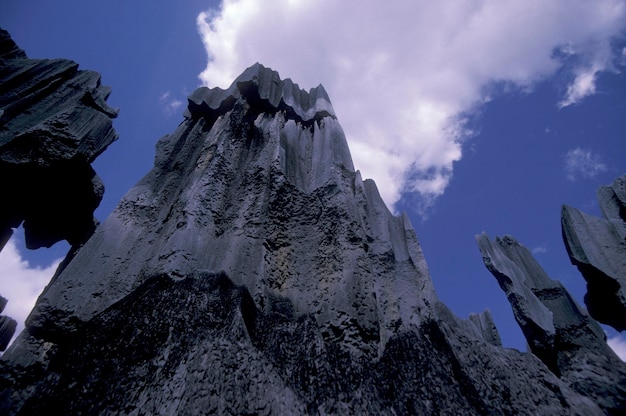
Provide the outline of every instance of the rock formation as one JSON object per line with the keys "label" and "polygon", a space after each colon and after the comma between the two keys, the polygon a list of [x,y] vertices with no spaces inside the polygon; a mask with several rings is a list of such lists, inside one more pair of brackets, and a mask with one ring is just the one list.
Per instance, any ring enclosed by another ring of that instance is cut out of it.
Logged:
{"label": "rock formation", "polygon": [[492,242],[485,233],[476,237],[487,269],[494,275],[512,306],[514,315],[526,338],[531,351],[545,363],[551,370],[576,391],[591,397],[605,409],[626,410],[626,365],[615,354],[606,343],[606,336],[601,328],[572,298],[560,282],[551,279],[533,257],[529,250],[511,237],[497,238]]}
{"label": "rock formation", "polygon": [[[7,347],[15,331],[17,324],[15,320],[7,316],[0,315],[0,351],[4,351]],[[4,297],[0,296],[0,313],[3,312],[5,307],[6,307],[7,301]]]}
{"label": "rock formation", "polygon": [[4,198],[0,210],[0,250],[5,245],[12,233],[12,229],[23,223],[27,248],[48,247],[60,240],[66,240],[72,245],[82,244],[93,233],[96,224],[92,214],[102,198],[104,187],[90,165],[117,137],[110,120],[117,116],[117,111],[105,103],[111,89],[100,85],[100,75],[92,71],[78,70],[78,63],[63,59],[29,59],[4,30],[0,30],[0,194]]}
{"label": "rock formation", "polygon": [[591,315],[600,322],[613,326],[617,331],[626,330],[626,175],[616,179],[612,185],[599,187],[597,196],[604,219],[595,217],[568,206],[562,206],[561,221],[563,238],[572,264],[576,265],[587,282],[587,291],[585,302]]}
{"label": "rock formation", "polygon": [[503,348],[489,312],[462,321],[437,299],[415,231],[406,216],[394,217],[380,198],[376,185],[354,170],[346,141],[325,90],[320,86],[306,92],[289,80],[281,80],[276,72],[257,64],[247,69],[227,90],[200,88],[191,95],[183,121],[174,133],[159,140],[153,169],[123,197],[117,208],[62,268],[41,296],[27,322],[28,327],[0,360],[0,408],[3,413],[118,414],[505,414],[595,415],[616,410],[612,402],[597,399],[597,390],[578,389],[533,354]]}

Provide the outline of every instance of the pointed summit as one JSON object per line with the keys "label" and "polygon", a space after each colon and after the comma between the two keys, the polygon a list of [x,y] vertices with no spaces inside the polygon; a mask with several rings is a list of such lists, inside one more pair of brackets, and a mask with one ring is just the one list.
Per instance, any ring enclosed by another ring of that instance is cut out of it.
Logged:
{"label": "pointed summit", "polygon": [[0,361],[0,413],[19,414],[277,414],[602,414],[598,404],[562,379],[533,355],[502,347],[489,311],[462,321],[437,299],[419,241],[407,216],[391,215],[372,180],[363,180],[353,166],[346,140],[322,86],[306,92],[274,71],[257,64],[246,70],[227,90],[200,88],[191,95],[185,118],[175,132],[159,140],[153,169],[125,195],[115,210],[83,247],[71,255],[41,296],[28,320],[28,328]]}
{"label": "pointed summit", "polygon": [[279,73],[256,62],[244,71],[231,85],[228,89],[202,87],[197,89],[189,98],[189,104],[188,111],[193,115],[202,114],[206,116],[218,116],[231,109],[237,99],[243,96],[249,101],[268,112],[286,111],[288,118],[301,122],[309,122],[329,116],[336,119],[336,116],[327,93],[321,84],[307,92],[289,79],[281,80]]}

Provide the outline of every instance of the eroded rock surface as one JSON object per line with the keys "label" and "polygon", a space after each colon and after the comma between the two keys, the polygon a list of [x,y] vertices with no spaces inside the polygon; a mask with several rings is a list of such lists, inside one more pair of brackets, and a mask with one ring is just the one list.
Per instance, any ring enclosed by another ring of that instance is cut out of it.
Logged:
{"label": "eroded rock surface", "polygon": [[572,264],[576,265],[587,282],[587,291],[585,302],[591,315],[600,322],[610,325],[620,332],[626,329],[626,175],[616,179],[612,185],[599,187],[597,196],[604,219],[586,214],[574,208],[567,206],[562,207],[561,219],[563,238]]}
{"label": "eroded rock surface", "polygon": [[524,334],[532,352],[544,362],[553,372],[574,389],[585,395],[590,396],[608,412],[617,413],[626,410],[626,365],[615,354],[606,343],[606,337],[600,326],[575,302],[560,282],[551,279],[534,258],[528,249],[509,236],[491,241],[485,233],[476,237],[486,266],[497,280],[512,306],[514,315]]}
{"label": "eroded rock surface", "polygon": [[[16,330],[17,322],[13,319],[7,316],[0,315],[0,351],[4,351],[7,347]],[[0,313],[4,311],[7,303],[7,299],[1,296],[0,297]]]}
{"label": "eroded rock surface", "polygon": [[116,209],[67,263],[39,299],[28,321],[28,328],[0,360],[0,405],[6,413],[28,414],[52,410],[64,414],[514,414],[586,415],[603,414],[604,404],[564,382],[535,355],[501,347],[498,333],[488,312],[462,321],[437,299],[415,231],[406,216],[393,216],[384,204],[373,181],[363,179],[353,167],[345,138],[322,86],[302,92],[290,80],[281,80],[276,72],[257,64],[245,71],[227,90],[201,88],[191,96],[185,118],[176,131],[158,141],[154,169],[126,194]]}
{"label": "eroded rock surface", "polygon": [[8,240],[13,229],[23,223],[28,248],[48,247],[60,240],[66,240],[72,245],[81,244],[92,234],[97,223],[92,215],[100,202],[104,188],[90,164],[117,138],[111,119],[117,116],[117,111],[105,103],[111,89],[100,84],[100,76],[97,72],[80,70],[75,62],[63,59],[29,59],[4,30],[0,29],[0,194],[3,202],[0,207],[0,250]]}

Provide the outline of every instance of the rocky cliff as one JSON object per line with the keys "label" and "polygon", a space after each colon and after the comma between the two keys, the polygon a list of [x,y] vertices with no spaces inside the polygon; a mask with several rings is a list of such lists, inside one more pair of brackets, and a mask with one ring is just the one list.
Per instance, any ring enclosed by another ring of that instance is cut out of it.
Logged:
{"label": "rocky cliff", "polygon": [[[0,315],[0,351],[4,351],[7,347],[16,330],[17,322],[13,319],[7,316]],[[3,312],[5,307],[6,307],[7,301],[4,297],[0,296],[0,313]]]}
{"label": "rocky cliff", "polygon": [[601,210],[604,218],[595,217],[568,206],[563,206],[561,216],[563,238],[572,264],[576,265],[587,282],[587,291],[585,302],[591,315],[600,322],[608,324],[620,331],[626,330],[626,175],[616,179],[612,185],[599,187],[597,195]]}
{"label": "rocky cliff", "polygon": [[4,198],[0,208],[0,251],[12,233],[12,229],[23,223],[27,248],[48,247],[63,239],[74,245],[81,244],[93,233],[96,223],[92,215],[100,202],[104,189],[103,184],[90,165],[117,137],[111,122],[118,112],[105,103],[111,89],[100,85],[100,75],[92,71],[78,70],[78,63],[63,59],[29,59],[4,30],[0,29],[0,194]]}
{"label": "rocky cliff", "polygon": [[575,387],[551,362],[548,366],[534,354],[503,348],[489,312],[462,321],[437,299],[416,234],[407,217],[392,215],[381,199],[375,184],[354,170],[346,141],[325,90],[320,86],[307,92],[258,63],[246,70],[227,90],[200,88],[190,96],[184,119],[175,132],[159,140],[153,169],[126,194],[116,209],[55,276],[28,319],[28,328],[0,360],[0,409],[6,414],[260,414],[511,414],[591,415],[623,411],[618,405],[598,399],[598,391]]}
{"label": "rocky cliff", "polygon": [[[97,223],[93,215],[103,196],[104,186],[90,165],[117,137],[112,125],[112,118],[117,117],[117,111],[105,103],[111,89],[100,85],[100,76],[97,72],[78,70],[77,63],[63,59],[29,59],[24,51],[18,47],[7,32],[0,28],[0,193],[2,200],[0,207],[0,251],[4,246],[17,226],[23,225],[27,248],[49,247],[58,241],[66,240],[74,247],[84,243],[95,230]],[[3,315],[0,319],[0,351],[4,350],[15,330],[16,322]],[[1,301],[0,313],[5,306]]]}

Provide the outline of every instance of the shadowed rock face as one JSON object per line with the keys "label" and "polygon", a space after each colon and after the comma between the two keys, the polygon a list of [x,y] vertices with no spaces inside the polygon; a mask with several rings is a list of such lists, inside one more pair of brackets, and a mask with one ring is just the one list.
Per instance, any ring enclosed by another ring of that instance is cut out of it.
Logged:
{"label": "shadowed rock face", "polygon": [[587,292],[585,302],[591,315],[600,322],[610,325],[620,332],[626,329],[626,175],[616,179],[612,185],[599,187],[597,195],[604,219],[595,217],[568,206],[562,206],[561,220],[563,237],[572,264],[576,265],[587,282]]}
{"label": "shadowed rock face", "polygon": [[533,353],[538,357],[558,376],[575,390],[594,398],[604,409],[613,412],[626,410],[626,366],[606,344],[606,336],[600,327],[572,298],[560,282],[551,279],[536,261],[527,248],[521,245],[512,237],[497,238],[492,242],[485,233],[476,237],[486,266],[498,281],[512,306],[515,318],[522,330]]}
{"label": "shadowed rock face", "polygon": [[0,28],[0,192],[3,202],[0,208],[0,250],[8,240],[13,229],[23,223],[28,248],[48,247],[61,240],[66,240],[72,245],[82,244],[92,234],[97,223],[92,216],[101,199],[105,188],[89,164],[117,138],[111,119],[117,116],[117,111],[105,103],[111,89],[100,85],[100,75],[95,72],[78,70],[78,63],[62,59],[28,59],[26,55],[11,39],[7,32]]}
{"label": "shadowed rock face", "polygon": [[28,321],[28,328],[0,360],[0,405],[5,413],[30,414],[53,409],[62,414],[328,414],[603,414],[594,396],[572,389],[534,355],[503,348],[489,312],[462,321],[437,299],[417,237],[407,217],[392,215],[381,200],[375,184],[353,168],[345,138],[322,86],[303,92],[289,80],[281,80],[276,72],[257,64],[245,71],[227,90],[201,88],[191,96],[185,118],[176,131],[158,141],[154,168],[124,196],[118,207],[74,255],[41,296]]}

